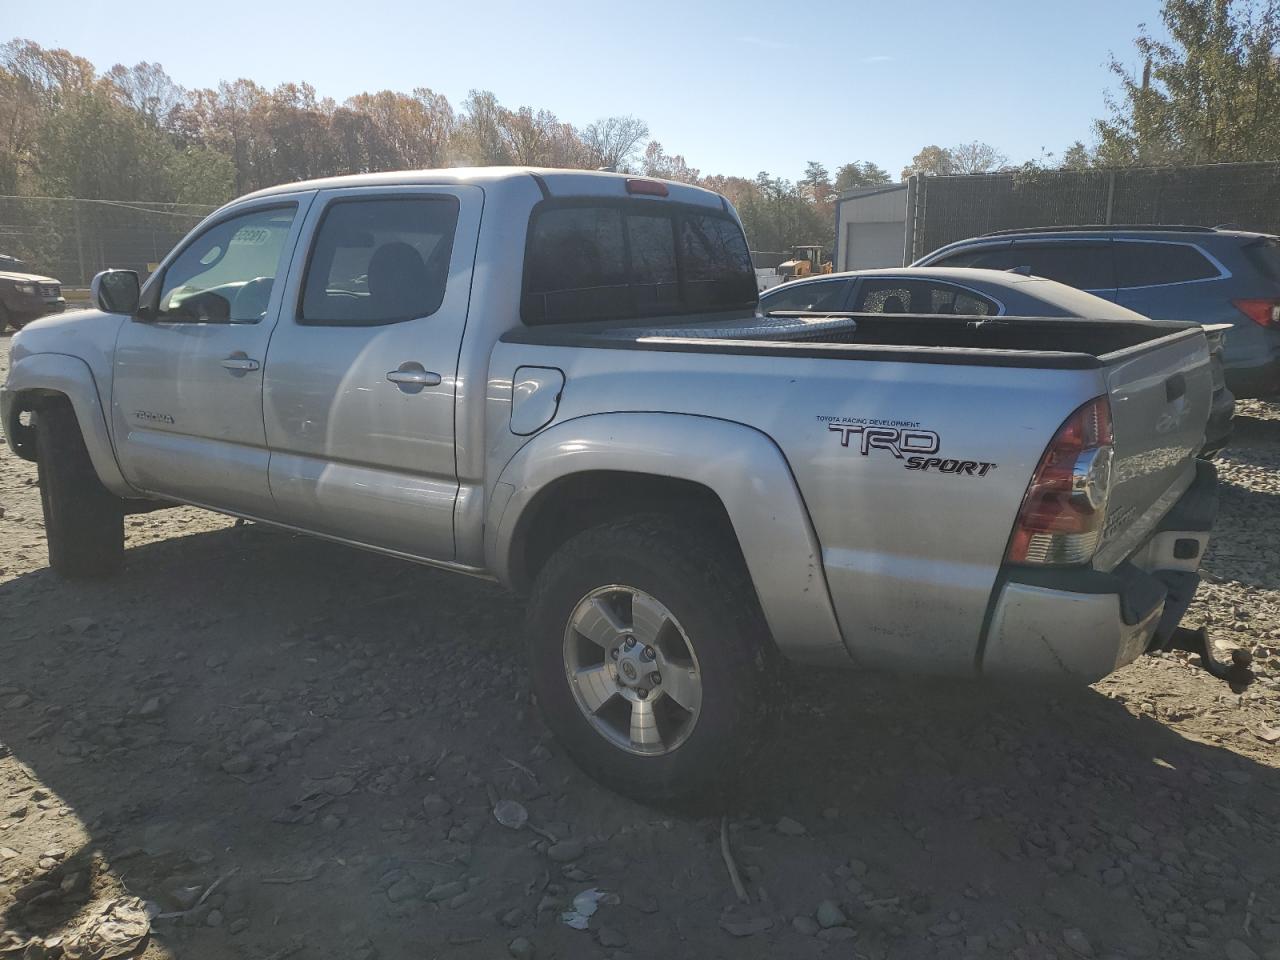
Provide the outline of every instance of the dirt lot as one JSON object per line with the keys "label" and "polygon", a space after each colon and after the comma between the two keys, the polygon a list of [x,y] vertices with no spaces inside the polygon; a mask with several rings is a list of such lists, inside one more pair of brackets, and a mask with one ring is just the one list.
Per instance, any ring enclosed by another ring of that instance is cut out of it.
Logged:
{"label": "dirt lot", "polygon": [[[1223,461],[1224,513],[1190,623],[1209,622],[1222,641],[1254,650],[1261,678],[1242,698],[1177,656],[1145,660],[1075,695],[1019,697],[978,686],[800,674],[795,680],[778,739],[753,768],[728,814],[730,840],[752,902],[738,905],[720,851],[720,820],[640,807],[595,786],[562,757],[527,701],[518,604],[492,586],[184,508],[128,520],[128,572],[110,583],[71,586],[47,572],[35,469],[0,450],[0,957],[95,956],[74,937],[113,901],[123,925],[152,912],[146,957],[344,958],[653,957],[1280,957],[1280,742],[1280,639],[1280,405],[1242,404],[1237,443]],[[608,894],[584,931],[561,922],[574,896],[595,888]],[[496,800],[518,800],[539,832],[504,828],[491,812]]]}

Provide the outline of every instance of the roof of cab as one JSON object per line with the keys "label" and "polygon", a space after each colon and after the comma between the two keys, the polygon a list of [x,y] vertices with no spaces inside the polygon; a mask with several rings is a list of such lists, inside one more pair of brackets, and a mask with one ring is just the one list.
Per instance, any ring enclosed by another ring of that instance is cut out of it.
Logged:
{"label": "roof of cab", "polygon": [[[237,201],[310,190],[407,185],[485,185],[526,179],[551,197],[627,196],[626,182],[635,178],[653,182],[656,178],[601,171],[513,166],[489,166],[393,171],[339,176],[281,184],[259,190],[241,197]],[[683,183],[661,180],[668,188],[670,199],[710,207],[727,207],[727,201],[715,192]]]}

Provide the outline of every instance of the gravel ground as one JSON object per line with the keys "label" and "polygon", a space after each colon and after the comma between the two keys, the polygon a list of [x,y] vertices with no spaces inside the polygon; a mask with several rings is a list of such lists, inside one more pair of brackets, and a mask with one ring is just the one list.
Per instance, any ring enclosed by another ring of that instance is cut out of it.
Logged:
{"label": "gravel ground", "polygon": [[[47,572],[35,468],[0,451],[0,958],[97,957],[103,944],[149,933],[144,956],[217,958],[776,957],[1280,957],[1280,405],[1241,404],[1236,443],[1221,462],[1224,511],[1189,624],[1208,623],[1223,643],[1253,649],[1261,679],[1240,697],[1177,655],[1145,659],[1092,688],[1047,699],[977,686],[799,674],[775,744],[757,762],[727,813],[728,838],[751,903],[738,903],[721,854],[721,818],[640,807],[595,786],[563,757],[527,702],[518,603],[489,585],[184,508],[129,519],[127,573],[108,583],[72,586]],[[594,890],[602,897],[581,931],[562,922],[577,895]]]}

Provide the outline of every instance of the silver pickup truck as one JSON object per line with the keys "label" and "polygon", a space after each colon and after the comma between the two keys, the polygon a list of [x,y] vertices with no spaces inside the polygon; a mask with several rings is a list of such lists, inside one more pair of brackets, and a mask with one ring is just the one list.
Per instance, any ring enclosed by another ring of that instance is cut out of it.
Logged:
{"label": "silver pickup truck", "polygon": [[690,794],[725,780],[762,735],[782,658],[828,667],[1087,683],[1170,641],[1193,594],[1216,508],[1214,469],[1199,460],[1212,388],[1206,337],[1196,324],[1047,319],[758,314],[755,277],[737,214],[722,196],[686,185],[601,173],[501,168],[366,175],[283,185],[239,199],[208,217],[141,286],[136,273],[108,270],[93,282],[97,308],[38,320],[15,336],[0,411],[14,453],[38,462],[51,566],[66,576],[103,575],[123,565],[123,515],[183,502],[498,581],[529,598],[528,639],[533,688],[548,724],[585,770],[619,790],[647,800]]}

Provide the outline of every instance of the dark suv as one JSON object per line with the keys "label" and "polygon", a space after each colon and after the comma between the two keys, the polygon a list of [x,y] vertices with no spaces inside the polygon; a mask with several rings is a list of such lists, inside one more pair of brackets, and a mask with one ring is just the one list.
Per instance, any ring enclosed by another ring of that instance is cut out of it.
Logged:
{"label": "dark suv", "polygon": [[1074,226],[1004,231],[949,244],[919,260],[914,266],[973,267],[1022,271],[1078,287],[1154,319],[1192,320],[1205,324],[1230,323],[1233,328],[1226,336],[1224,363],[1227,386],[1238,397],[1260,397],[1280,393],[1280,237],[1231,229],[1185,226]]}
{"label": "dark suv", "polygon": [[60,282],[53,278],[32,273],[23,262],[13,257],[0,254],[0,334],[8,327],[18,329],[32,320],[49,313],[60,312],[65,309],[65,300],[62,295]]}

